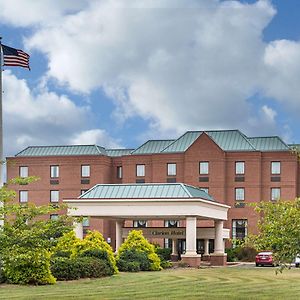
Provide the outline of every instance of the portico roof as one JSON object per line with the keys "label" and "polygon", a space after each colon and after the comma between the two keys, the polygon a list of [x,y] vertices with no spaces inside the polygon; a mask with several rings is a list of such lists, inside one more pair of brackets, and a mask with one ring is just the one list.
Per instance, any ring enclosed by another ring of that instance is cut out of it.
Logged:
{"label": "portico roof", "polygon": [[76,199],[67,199],[63,201],[69,206],[68,213],[73,216],[94,216],[106,218],[121,219],[147,218],[150,219],[164,219],[169,218],[182,219],[189,216],[194,216],[200,219],[227,220],[227,212],[230,207],[226,205],[211,200],[212,198],[206,193],[198,188],[180,183],[174,184],[117,184],[111,185],[101,184],[97,185]]}
{"label": "portico roof", "polygon": [[186,184],[180,183],[149,183],[147,184],[100,184],[96,185],[92,188],[83,194],[78,198],[83,199],[134,199],[141,198],[139,199],[178,198],[200,198],[212,201],[215,201],[209,194],[199,188],[191,186]]}

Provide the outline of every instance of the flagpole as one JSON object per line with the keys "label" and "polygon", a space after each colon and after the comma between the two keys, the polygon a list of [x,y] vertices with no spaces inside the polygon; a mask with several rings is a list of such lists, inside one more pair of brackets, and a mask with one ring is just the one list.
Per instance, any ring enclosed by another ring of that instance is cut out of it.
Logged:
{"label": "flagpole", "polygon": [[[4,163],[3,158],[3,127],[2,108],[2,97],[3,93],[2,88],[2,49],[1,42],[2,38],[0,35],[0,188],[4,187],[3,186],[3,167]],[[4,221],[2,220],[0,220],[0,227],[4,225]],[[0,207],[3,206],[3,203],[1,198],[0,201]]]}

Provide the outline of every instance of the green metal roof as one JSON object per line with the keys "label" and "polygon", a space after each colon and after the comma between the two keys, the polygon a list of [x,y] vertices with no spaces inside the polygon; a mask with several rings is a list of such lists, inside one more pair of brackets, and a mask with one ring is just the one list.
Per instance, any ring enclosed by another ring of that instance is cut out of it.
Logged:
{"label": "green metal roof", "polygon": [[149,140],[138,148],[136,150],[132,151],[132,154],[150,154],[159,153],[173,142],[176,140]]}
{"label": "green metal roof", "polygon": [[289,146],[284,143],[278,136],[274,136],[270,137],[258,137],[248,138],[249,140],[254,146],[257,150],[262,151],[290,151],[290,150]]}
{"label": "green metal roof", "polygon": [[172,143],[162,151],[161,150],[162,153],[177,152],[184,152],[194,143],[197,138],[201,135],[202,131],[197,131],[193,132],[187,132]]}
{"label": "green metal roof", "polygon": [[212,197],[202,190],[201,189],[184,184],[180,183],[151,183],[147,184],[100,184],[96,185],[85,193],[80,196],[79,199],[136,199],[140,198],[145,199],[170,198],[200,198],[213,201],[215,200]]}
{"label": "green metal roof", "polygon": [[63,155],[67,156],[74,155],[106,155],[111,157],[115,157],[127,155],[169,153],[181,153],[186,151],[196,140],[201,134],[206,133],[223,151],[290,151],[290,147],[281,140],[278,136],[262,137],[248,137],[238,130],[217,130],[213,131],[190,131],[185,133],[176,140],[150,140],[145,143],[136,149],[108,149],[95,145],[81,145],[59,146],[31,146],[16,154],[16,156],[59,156]]}
{"label": "green metal roof", "polygon": [[108,156],[113,157],[119,157],[125,155],[130,155],[131,153],[134,149],[106,149],[106,152]]}
{"label": "green metal roof", "polygon": [[61,156],[84,155],[106,155],[106,152],[104,148],[96,145],[71,145],[67,146],[30,146],[25,149],[17,154],[15,155],[18,156]]}
{"label": "green metal roof", "polygon": [[[256,150],[251,144],[248,140],[247,137],[238,130],[221,130],[219,131],[204,131],[207,135],[212,138],[212,139],[219,147],[225,151],[254,151]],[[187,150],[203,132],[203,131],[190,131],[192,132],[187,132],[169,146],[161,152],[183,152]]]}
{"label": "green metal roof", "polygon": [[256,150],[251,144],[245,135],[243,134],[238,130],[227,130],[225,131],[205,131],[215,142],[219,147],[225,151],[252,151]]}

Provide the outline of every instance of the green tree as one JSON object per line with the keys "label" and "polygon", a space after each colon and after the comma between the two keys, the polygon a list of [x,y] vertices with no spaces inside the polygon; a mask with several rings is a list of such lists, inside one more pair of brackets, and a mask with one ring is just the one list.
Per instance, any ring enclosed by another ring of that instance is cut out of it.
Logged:
{"label": "green tree", "polygon": [[[45,216],[61,210],[65,206],[37,206],[32,203],[25,203],[19,204],[14,201],[16,194],[6,186],[0,188],[0,198],[3,204],[0,208],[0,218],[4,220],[4,224],[0,229],[0,257],[3,263],[4,276],[8,282],[26,284],[26,283],[39,284],[50,284],[55,283],[55,278],[51,275],[50,268],[50,260],[51,252],[57,243],[58,238],[67,232],[72,230],[72,222],[71,218],[64,215],[55,220],[49,220],[49,217],[45,218]],[[37,179],[33,177],[25,178],[17,178],[10,182],[14,184],[28,184]]]}
{"label": "green tree", "polygon": [[298,198],[293,201],[286,201],[280,200],[277,202],[261,202],[256,204],[255,208],[256,212],[260,214],[261,218],[258,223],[259,233],[258,235],[252,235],[247,238],[246,243],[251,244],[258,250],[271,250],[274,254],[275,261],[281,265],[284,266],[294,261],[296,255],[300,253],[300,198]]}

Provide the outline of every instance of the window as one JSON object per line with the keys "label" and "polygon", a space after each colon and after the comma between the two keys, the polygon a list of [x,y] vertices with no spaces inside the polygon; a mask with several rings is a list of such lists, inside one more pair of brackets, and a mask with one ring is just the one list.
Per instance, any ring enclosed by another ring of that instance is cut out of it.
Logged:
{"label": "window", "polygon": [[244,175],[245,173],[245,163],[243,162],[235,162],[235,174],[238,175]]}
{"label": "window", "polygon": [[170,176],[176,176],[176,163],[168,163],[167,166],[167,175]]}
{"label": "window", "polygon": [[57,219],[58,221],[58,214],[50,214],[50,220],[56,221]]}
{"label": "window", "polygon": [[281,163],[279,162],[273,162],[275,161],[271,162],[271,174],[274,175],[279,175],[281,171]]}
{"label": "window", "polygon": [[26,166],[20,166],[19,171],[19,176],[23,178],[28,177],[28,167]]}
{"label": "window", "polygon": [[59,191],[57,190],[51,190],[50,193],[50,202],[59,202]]}
{"label": "window", "polygon": [[117,166],[117,177],[118,179],[122,179],[122,166]]}
{"label": "window", "polygon": [[89,221],[89,217],[83,217],[82,222],[83,227],[89,227],[90,225]]}
{"label": "window", "polygon": [[246,220],[240,219],[242,220],[232,220],[232,238],[235,239],[244,239],[247,235],[247,220]]}
{"label": "window", "polygon": [[133,223],[133,227],[136,227],[143,228],[147,227],[147,221],[145,220],[135,220]]}
{"label": "window", "polygon": [[81,194],[79,195],[82,195],[88,191],[88,189],[83,189],[82,191],[81,189]]}
{"label": "window", "polygon": [[281,192],[280,188],[271,188],[271,200],[274,201],[279,200],[281,196]]}
{"label": "window", "polygon": [[207,187],[201,187],[199,188],[208,194],[209,192],[209,188]]}
{"label": "window", "polygon": [[175,220],[165,220],[165,227],[178,227],[179,225],[179,221]]}
{"label": "window", "polygon": [[19,194],[19,199],[20,203],[27,203],[28,201],[28,191],[20,191]]}
{"label": "window", "polygon": [[136,165],[136,176],[141,177],[145,176],[145,165]]}
{"label": "window", "polygon": [[244,201],[245,199],[245,189],[243,188],[236,188],[235,191],[235,200],[238,201]]}
{"label": "window", "polygon": [[199,174],[202,175],[208,175],[209,173],[209,162],[200,162],[199,165]]}
{"label": "window", "polygon": [[90,165],[82,165],[81,168],[81,177],[90,177]]}
{"label": "window", "polygon": [[55,165],[57,166],[50,166],[50,174],[51,178],[55,178],[59,177],[59,166]]}

